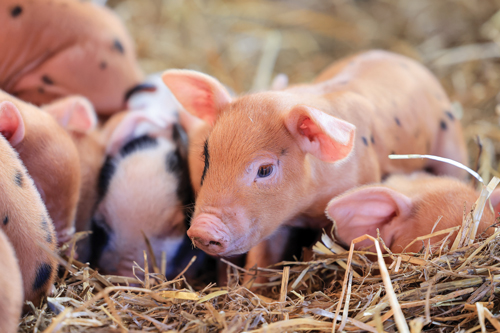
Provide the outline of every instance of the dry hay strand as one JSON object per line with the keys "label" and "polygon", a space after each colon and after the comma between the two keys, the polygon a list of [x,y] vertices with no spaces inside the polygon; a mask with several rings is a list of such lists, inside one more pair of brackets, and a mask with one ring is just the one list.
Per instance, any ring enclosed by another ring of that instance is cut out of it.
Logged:
{"label": "dry hay strand", "polygon": [[[101,275],[86,264],[67,258],[58,258],[65,270],[63,276],[57,280],[55,293],[22,319],[19,332],[122,332],[126,331],[159,332],[233,332],[334,331],[406,332],[440,331],[491,332],[499,329],[500,291],[500,230],[484,240],[471,242],[471,227],[483,208],[476,205],[475,209],[465,214],[462,226],[432,233],[415,241],[422,242],[423,248],[420,253],[395,254],[385,247],[384,241],[366,235],[353,241],[348,252],[325,234],[313,248],[311,261],[283,262],[273,267],[258,270],[258,274],[269,278],[270,282],[247,287],[240,284],[246,274],[253,274],[228,262],[228,287],[219,287],[214,284],[192,287],[182,274],[169,282],[162,274],[151,272],[135,264],[136,278]],[[454,244],[447,239],[432,245],[427,241],[435,236],[458,231],[459,236]],[[370,238],[375,245],[376,253],[354,249],[355,243]]]}

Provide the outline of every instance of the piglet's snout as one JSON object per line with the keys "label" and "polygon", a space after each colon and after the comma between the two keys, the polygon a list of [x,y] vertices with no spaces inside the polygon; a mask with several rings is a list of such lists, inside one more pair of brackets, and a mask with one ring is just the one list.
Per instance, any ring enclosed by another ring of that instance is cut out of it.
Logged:
{"label": "piglet's snout", "polygon": [[194,219],[193,220],[191,226],[187,233],[194,245],[210,255],[220,255],[226,252],[230,240],[229,237],[229,233],[226,227],[219,218],[211,214],[201,214]]}

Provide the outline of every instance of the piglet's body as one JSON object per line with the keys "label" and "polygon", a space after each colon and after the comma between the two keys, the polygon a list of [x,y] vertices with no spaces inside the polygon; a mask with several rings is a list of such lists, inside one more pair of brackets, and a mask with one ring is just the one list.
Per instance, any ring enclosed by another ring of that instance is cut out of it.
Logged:
{"label": "piglet's body", "polygon": [[[53,225],[39,194],[36,189],[33,182],[16,153],[4,138],[0,135],[0,209],[1,229],[9,239],[15,251],[19,264],[22,276],[24,295],[25,299],[38,304],[41,296],[47,293],[55,278],[57,263],[55,259],[42,249],[42,244],[50,251],[56,251],[57,240]],[[6,101],[0,104],[0,109],[10,107]]]}
{"label": "piglet's body", "polygon": [[[457,179],[449,177],[438,177],[423,173],[416,173],[411,175],[395,175],[390,177],[382,184],[366,185],[347,192],[333,199],[327,206],[326,213],[336,224],[335,234],[337,239],[345,245],[350,246],[352,240],[365,234],[377,237],[377,227],[387,247],[393,252],[419,252],[423,245],[421,241],[410,244],[415,238],[431,234],[434,228],[434,232],[461,225],[464,213],[464,203],[468,213],[480,194]],[[493,228],[486,229],[495,223],[494,215],[487,204],[477,231],[477,235],[489,236],[493,233]],[[500,190],[496,189],[492,194],[490,198],[496,214],[500,207]],[[356,244],[357,249],[373,245],[372,241],[364,241]],[[430,239],[433,244],[445,238],[447,233]],[[448,239],[453,242],[458,232],[456,232]],[[440,217],[440,222],[434,227]]]}
{"label": "piglet's body", "polygon": [[349,189],[363,184],[380,181],[383,176],[395,172],[408,172],[430,167],[438,174],[458,175],[456,169],[424,160],[390,161],[387,156],[392,153],[414,153],[439,155],[466,163],[466,153],[460,125],[450,111],[450,103],[438,81],[421,65],[405,57],[381,51],[371,51],[344,60],[326,71],[314,84],[297,86],[282,90],[251,94],[232,100],[229,94],[218,81],[201,73],[175,70],[165,72],[163,80],[186,110],[213,126],[202,149],[205,163],[193,219],[188,234],[196,246],[213,255],[227,256],[245,252],[270,236],[281,224],[319,228],[329,224],[323,210],[331,198]]}
{"label": "piglet's body", "polygon": [[2,50],[0,57],[0,88],[26,101],[39,105],[48,103],[55,99],[72,94],[80,94],[89,98],[101,114],[110,114],[123,109],[127,92],[139,85],[143,77],[137,63],[132,41],[125,28],[116,15],[106,8],[86,1],[63,0],[15,1],[2,1],[0,8],[0,20],[2,27],[0,34],[0,43]]}
{"label": "piglet's body", "polygon": [[2,296],[0,299],[0,331],[6,333],[13,333],[17,332],[18,324],[21,314],[23,299],[23,291],[21,274],[15,254],[15,252],[5,234],[0,229],[0,293]]}
{"label": "piglet's body", "polygon": [[68,241],[74,232],[74,222],[80,187],[80,170],[78,153],[70,137],[66,132],[50,115],[31,105],[0,91],[0,102],[7,102],[10,107],[0,108],[0,133],[7,138],[19,155],[34,181],[54,223],[60,243]]}

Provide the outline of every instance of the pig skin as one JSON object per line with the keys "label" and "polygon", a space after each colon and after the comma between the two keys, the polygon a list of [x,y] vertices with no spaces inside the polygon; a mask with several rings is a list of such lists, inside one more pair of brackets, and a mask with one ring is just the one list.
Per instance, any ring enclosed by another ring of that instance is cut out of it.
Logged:
{"label": "pig skin", "polygon": [[22,310],[23,296],[22,277],[15,254],[14,249],[1,229],[0,230],[0,295],[3,295],[0,299],[0,331],[4,333],[13,333],[17,332],[18,324]]}
{"label": "pig skin", "polygon": [[[436,173],[465,177],[457,168],[425,160],[390,161],[387,155],[395,153],[434,154],[466,163],[467,155],[459,121],[454,117],[449,100],[436,78],[421,65],[403,56],[377,50],[363,53],[341,61],[321,74],[314,84],[292,86],[284,90],[255,93],[232,100],[228,93],[217,80],[195,71],[170,70],[164,73],[163,80],[184,108],[213,127],[201,150],[205,158],[193,219],[188,233],[195,245],[212,255],[229,256],[245,252],[271,236],[280,225],[321,228],[330,224],[323,211],[331,198],[359,185],[376,182],[393,172],[408,172],[430,168]],[[264,165],[273,165],[272,177],[257,178],[257,168]]]}
{"label": "pig skin", "polygon": [[[442,217],[434,232],[461,225],[464,214],[464,203],[468,214],[473,205],[479,197],[479,193],[456,178],[442,176],[438,177],[424,173],[418,172],[411,175],[392,175],[384,183],[366,185],[349,191],[331,200],[328,205],[326,211],[327,216],[336,224],[335,233],[336,239],[346,246],[350,246],[352,240],[365,234],[377,237],[376,228],[380,230],[380,235],[387,247],[394,253],[399,253],[403,251],[416,253],[429,242],[417,242],[407,247],[415,238],[431,234],[437,220]],[[491,202],[494,209],[494,214],[487,203],[477,231],[477,235],[489,236],[494,232],[494,228],[487,228],[494,224],[500,208],[500,189],[495,189],[490,197]],[[355,244],[356,249],[368,247],[374,243],[368,240]],[[445,238],[448,234],[432,237],[429,243],[434,244]],[[448,238],[451,243],[456,239],[457,231]]]}
{"label": "pig skin", "polygon": [[51,251],[56,251],[57,241],[52,222],[31,178],[17,154],[3,136],[0,136],[0,207],[1,229],[9,239],[15,251],[18,260],[23,282],[24,298],[38,305],[42,296],[48,292],[53,283],[56,273],[57,264],[56,260],[42,249],[41,243]]}
{"label": "pig skin", "polygon": [[[105,143],[108,138],[104,137],[104,132],[109,133],[108,129],[117,125],[112,121],[108,121],[104,126],[97,123],[97,116],[93,107],[89,100],[81,96],[73,95],[56,100],[48,105],[41,106],[43,110],[53,116],[61,126],[65,128],[67,132],[70,136],[78,152],[80,165],[81,185],[75,220],[75,232],[90,231],[92,215],[98,199],[98,179],[100,170],[105,160]],[[88,261],[90,251],[89,236],[77,242],[77,256],[80,261]]]}
{"label": "pig skin", "polygon": [[[13,145],[34,181],[40,193],[56,229],[59,243],[68,242],[74,232],[74,223],[80,188],[80,170],[78,153],[70,137],[66,132],[49,114],[30,104],[24,102],[0,90],[0,102],[7,101],[13,103],[20,112],[24,125],[25,134],[23,140]],[[0,112],[0,133],[5,136],[5,123],[2,123],[2,112]]]}
{"label": "pig skin", "polygon": [[123,110],[128,91],[139,85],[143,78],[137,62],[133,43],[123,24],[113,12],[105,7],[85,1],[63,0],[39,0],[35,1],[23,0],[4,0],[0,6],[0,20],[2,27],[0,34],[0,44],[2,48],[0,55],[0,88],[26,101],[39,105],[48,103],[55,99],[72,94],[81,94],[90,99],[100,114],[107,115]]}

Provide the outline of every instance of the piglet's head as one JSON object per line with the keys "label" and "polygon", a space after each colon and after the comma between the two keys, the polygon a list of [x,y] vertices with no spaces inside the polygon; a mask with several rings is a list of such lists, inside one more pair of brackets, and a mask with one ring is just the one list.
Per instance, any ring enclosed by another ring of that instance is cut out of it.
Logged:
{"label": "piglet's head", "polygon": [[140,111],[129,113],[123,117],[112,132],[107,145],[107,156],[99,177],[99,197],[97,207],[93,217],[94,230],[92,263],[98,266],[106,273],[133,276],[132,266],[134,261],[142,265],[144,261],[143,251],[147,249],[144,235],[150,242],[158,264],[163,252],[166,254],[170,269],[178,250],[185,238],[186,227],[185,222],[187,206],[192,200],[186,163],[186,153],[177,126],[162,122],[148,114]]}
{"label": "piglet's head", "polygon": [[212,255],[227,256],[244,253],[270,235],[284,222],[291,219],[308,206],[311,195],[305,194],[311,182],[318,182],[311,173],[310,159],[319,159],[325,162],[337,162],[347,158],[353,147],[355,126],[309,106],[294,102],[294,96],[283,92],[264,92],[238,98],[233,101],[224,87],[212,77],[192,71],[171,70],[164,73],[163,80],[186,111],[207,123],[212,129],[198,149],[204,162],[194,216],[187,234],[196,246]]}
{"label": "piglet's head", "polygon": [[[418,173],[411,176],[393,176],[388,179],[386,184],[368,185],[354,189],[331,200],[326,209],[326,214],[335,224],[335,237],[346,246],[350,245],[353,239],[367,234],[377,238],[377,228],[381,237],[388,248],[393,252],[419,252],[425,244],[421,241],[413,242],[417,237],[425,236],[437,231],[461,225],[464,211],[464,202],[469,210],[479,197],[477,192],[458,180],[447,177],[437,177]],[[485,231],[488,236],[494,229],[488,227],[494,224],[494,216],[490,209],[486,206],[476,235],[480,235]],[[500,209],[500,190],[496,189],[491,196],[491,203],[497,216]],[[355,244],[356,249],[370,247],[374,250],[372,241],[366,240]],[[432,237],[429,241],[433,244],[445,238],[447,234]],[[453,242],[456,232],[448,239]],[[441,217],[440,222],[435,226],[436,222]]]}

